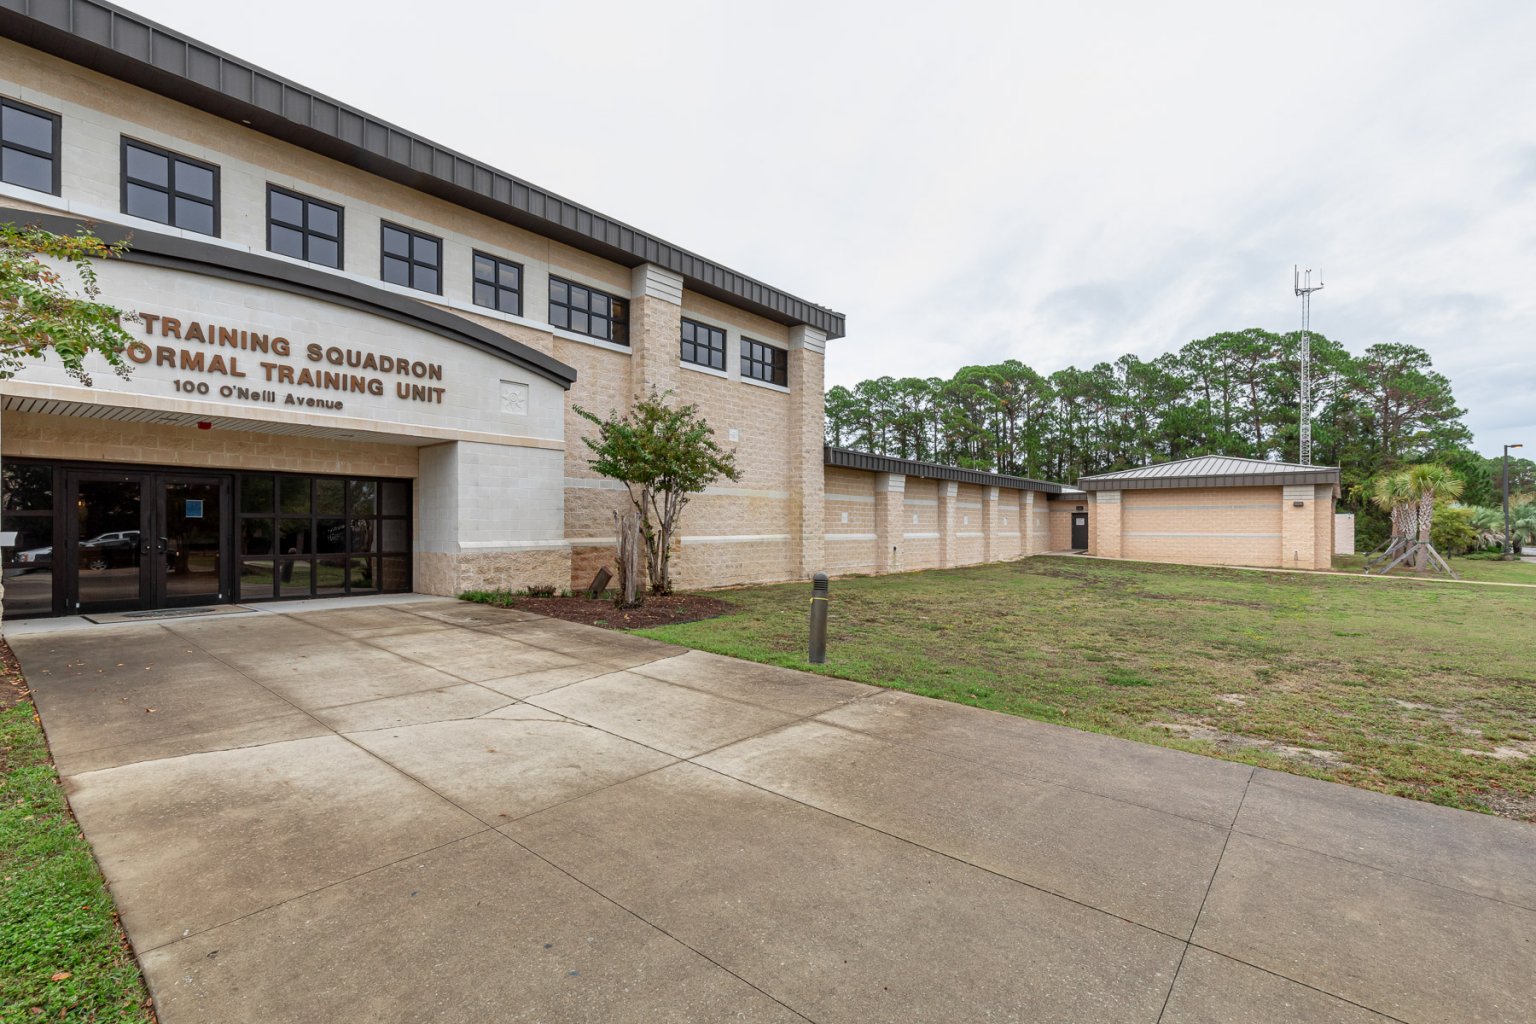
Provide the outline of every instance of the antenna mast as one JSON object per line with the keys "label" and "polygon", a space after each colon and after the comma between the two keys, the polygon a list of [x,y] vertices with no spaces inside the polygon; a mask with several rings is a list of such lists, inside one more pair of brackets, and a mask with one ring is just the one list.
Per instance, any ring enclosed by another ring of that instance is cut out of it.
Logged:
{"label": "antenna mast", "polygon": [[1312,443],[1310,418],[1313,404],[1311,389],[1310,318],[1311,293],[1324,289],[1320,270],[1318,282],[1314,287],[1311,282],[1312,269],[1308,269],[1304,276],[1297,265],[1294,269],[1294,293],[1301,299],[1302,311],[1302,324],[1300,350],[1299,445],[1299,460],[1302,465],[1312,465]]}

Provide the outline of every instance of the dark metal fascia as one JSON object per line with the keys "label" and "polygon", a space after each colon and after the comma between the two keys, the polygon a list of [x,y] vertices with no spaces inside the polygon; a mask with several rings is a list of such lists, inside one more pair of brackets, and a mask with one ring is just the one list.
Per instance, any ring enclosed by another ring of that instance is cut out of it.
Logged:
{"label": "dark metal fascia", "polygon": [[806,324],[835,339],[845,336],[845,315],[779,290],[569,200],[101,0],[0,0],[0,34],[23,44],[404,185],[625,266],[654,263],[682,275],[688,289],[786,325]]}
{"label": "dark metal fascia", "polygon": [[1064,489],[1063,485],[1054,483],[963,468],[889,457],[824,445],[824,465],[876,472],[886,472],[921,478],[951,480],[983,486],[994,486],[1059,495]]}
{"label": "dark metal fascia", "polygon": [[374,314],[492,354],[569,389],[576,380],[577,370],[517,341],[431,305],[343,277],[246,251],[180,237],[147,232],[136,234],[124,226],[0,206],[0,223],[35,225],[58,234],[74,234],[83,226],[109,243],[128,238],[130,243],[122,261],[140,263],[270,288]]}
{"label": "dark metal fascia", "polygon": [[1272,486],[1319,484],[1338,484],[1341,476],[1338,469],[1299,473],[1241,474],[1176,477],[1146,477],[1113,479],[1083,477],[1078,480],[1078,487],[1085,491],[1106,491],[1212,487]]}

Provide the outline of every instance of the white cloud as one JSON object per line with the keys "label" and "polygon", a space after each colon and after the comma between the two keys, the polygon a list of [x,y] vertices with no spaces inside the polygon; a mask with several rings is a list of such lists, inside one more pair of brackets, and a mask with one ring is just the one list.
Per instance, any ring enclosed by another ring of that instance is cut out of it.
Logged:
{"label": "white cloud", "polygon": [[1198,336],[1250,326],[1291,330],[1300,315],[1289,285],[1292,262],[1323,268],[1329,287],[1315,299],[1314,326],[1355,349],[1386,339],[1422,345],[1451,378],[1484,451],[1510,439],[1536,444],[1536,288],[1536,65],[1529,57],[1536,7],[1516,0],[1461,6],[1425,3],[1240,4],[792,3],[475,3],[440,0],[425,21],[418,5],[268,1],[256,16],[192,0],[141,0],[134,6],[147,15],[849,316],[850,336],[830,347],[829,382],[850,384],[874,373],[947,375],[962,364],[1017,356],[1043,372],[1135,352],[1147,358]]}

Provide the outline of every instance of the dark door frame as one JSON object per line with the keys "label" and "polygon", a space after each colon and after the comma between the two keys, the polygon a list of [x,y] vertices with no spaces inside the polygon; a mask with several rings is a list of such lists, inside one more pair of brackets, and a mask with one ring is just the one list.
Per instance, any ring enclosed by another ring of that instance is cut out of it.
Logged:
{"label": "dark door frame", "polygon": [[[98,468],[65,464],[62,468],[62,502],[56,502],[55,537],[63,543],[62,580],[55,585],[63,588],[64,614],[87,614],[190,606],[234,602],[234,546],[232,507],[233,473],[212,471]],[[74,515],[81,481],[137,482],[140,488],[139,545],[139,596],[133,601],[98,602],[84,608],[80,598],[78,579],[80,544],[78,516]],[[217,594],[168,598],[167,591],[166,483],[171,482],[201,482],[218,484],[219,532],[220,553]]]}
{"label": "dark door frame", "polygon": [[[66,609],[81,613],[91,613],[136,610],[147,607],[155,586],[150,578],[153,518],[150,474],[144,472],[82,469],[66,471],[63,499],[58,510],[64,522],[56,524],[56,540],[61,540],[63,548],[63,584]],[[80,546],[82,541],[79,517],[74,513],[79,504],[80,484],[107,483],[136,484],[139,489],[138,595],[134,600],[95,602],[88,608],[83,607],[79,591]]]}
{"label": "dark door frame", "polygon": [[1087,511],[1073,511],[1071,527],[1071,546],[1073,550],[1086,550],[1089,545],[1088,535],[1089,537],[1088,515]]}
{"label": "dark door frame", "polygon": [[[232,512],[233,474],[227,473],[176,470],[153,472],[153,490],[156,518],[156,540],[157,552],[152,576],[154,580],[153,608],[187,607],[234,601],[234,582],[235,541]],[[219,541],[219,568],[216,593],[172,598],[168,596],[167,568],[165,527],[168,522],[167,509],[167,484],[172,483],[214,483],[218,485]]]}

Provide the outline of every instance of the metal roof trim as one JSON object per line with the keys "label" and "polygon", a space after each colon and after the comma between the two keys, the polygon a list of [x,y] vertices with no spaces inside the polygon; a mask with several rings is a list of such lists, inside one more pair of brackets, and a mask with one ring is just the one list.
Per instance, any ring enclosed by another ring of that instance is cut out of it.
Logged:
{"label": "metal roof trim", "polygon": [[950,480],[984,486],[995,486],[1058,495],[1068,489],[1060,484],[989,472],[877,455],[828,445],[824,447],[824,465],[876,472],[896,473],[922,478]]}
{"label": "metal roof trim", "polygon": [[103,0],[0,0],[0,34],[26,45],[407,186],[627,266],[652,262],[682,275],[689,289],[787,325],[806,324],[835,339],[845,335],[845,315],[779,290],[370,115]]}
{"label": "metal roof trim", "polygon": [[1080,477],[1077,485],[1088,491],[1182,487],[1256,486],[1282,486],[1286,484],[1333,484],[1337,490],[1340,480],[1339,468],[1275,462],[1242,457],[1207,455],[1129,469]]}

